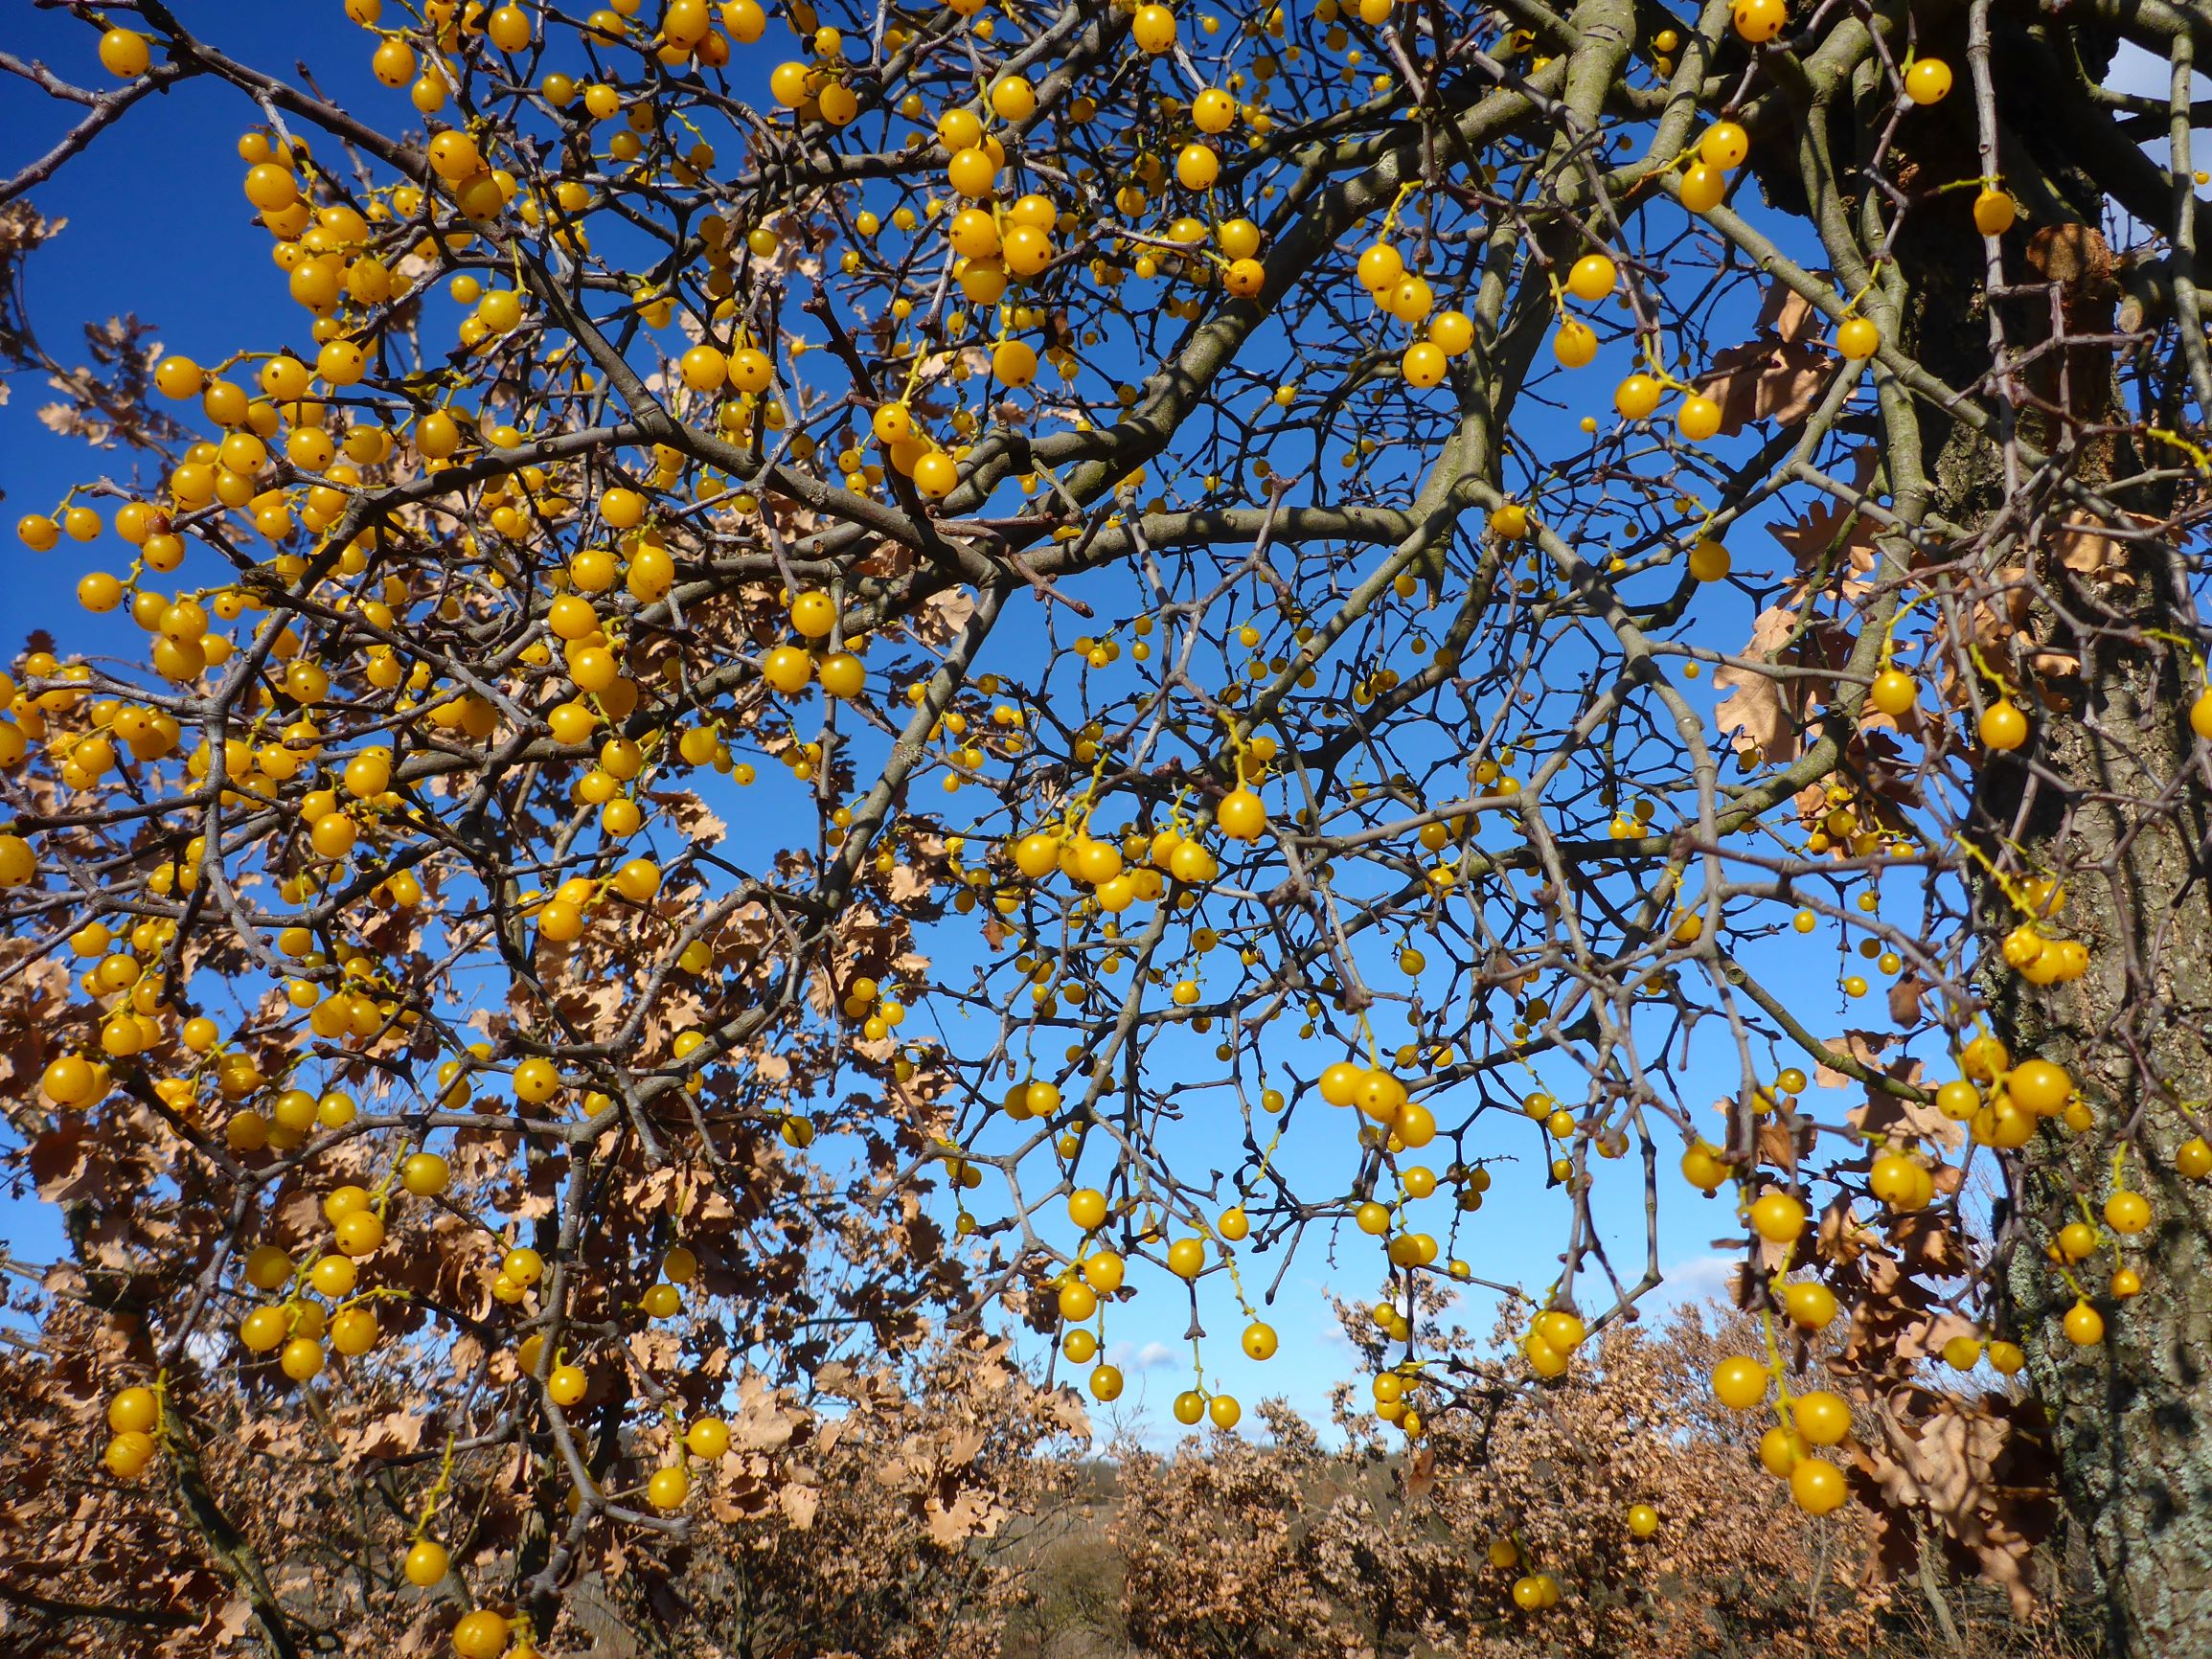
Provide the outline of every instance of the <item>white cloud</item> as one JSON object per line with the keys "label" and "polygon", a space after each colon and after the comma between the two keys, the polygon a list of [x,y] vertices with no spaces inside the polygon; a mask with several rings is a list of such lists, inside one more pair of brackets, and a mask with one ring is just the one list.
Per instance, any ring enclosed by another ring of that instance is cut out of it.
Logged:
{"label": "white cloud", "polygon": [[1664,1306],[1675,1306],[1704,1301],[1725,1293],[1741,1258],[1703,1254],[1665,1268],[1657,1296]]}
{"label": "white cloud", "polygon": [[1155,1340],[1137,1347],[1126,1341],[1110,1344],[1106,1352],[1107,1362],[1126,1372],[1145,1372],[1170,1365],[1174,1361],[1176,1351],[1166,1344]]}

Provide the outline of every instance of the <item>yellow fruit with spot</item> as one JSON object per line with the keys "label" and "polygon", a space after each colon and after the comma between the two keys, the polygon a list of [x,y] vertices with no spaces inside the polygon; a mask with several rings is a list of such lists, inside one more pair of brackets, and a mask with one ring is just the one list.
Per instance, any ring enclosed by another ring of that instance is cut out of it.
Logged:
{"label": "yellow fruit with spot", "polygon": [[1617,413],[1625,419],[1637,420],[1648,418],[1655,411],[1662,398],[1663,388],[1660,382],[1653,376],[1639,373],[1630,375],[1621,381],[1615,391],[1614,405]]}
{"label": "yellow fruit with spot", "polygon": [[1906,96],[1913,103],[1924,106],[1938,102],[1948,96],[1953,84],[1953,74],[1947,62],[1939,58],[1927,57],[1916,60],[1905,72],[1904,88]]}
{"label": "yellow fruit with spot", "polygon": [[1171,50],[1175,44],[1177,30],[1176,20],[1173,11],[1165,5],[1146,4],[1138,8],[1131,17],[1130,35],[1135,44],[1148,55],[1158,56]]}
{"label": "yellow fruit with spot", "polygon": [[1784,1294],[1785,1311],[1793,1324],[1804,1329],[1814,1330],[1826,1328],[1835,1318],[1838,1310],[1837,1299],[1828,1287],[1815,1282],[1807,1281],[1790,1284]]}
{"label": "yellow fruit with spot", "polygon": [[1972,217],[1977,231],[1985,237],[1998,237],[2010,230],[2016,221],[2018,215],[2017,205],[2008,193],[1994,187],[1985,187],[1975,197],[1972,206]]}
{"label": "yellow fruit with spot", "polygon": [[1836,343],[1838,353],[1848,361],[1861,361],[1872,356],[1881,344],[1879,328],[1871,320],[1861,317],[1850,317],[1837,329]]}
{"label": "yellow fruit with spot", "polygon": [[1554,1348],[1539,1336],[1532,1333],[1523,1340],[1521,1347],[1523,1354],[1533,1371],[1539,1376],[1548,1380],[1563,1375],[1572,1364],[1570,1356]]}
{"label": "yellow fruit with spot", "polygon": [[1708,537],[1699,539],[1692,548],[1688,560],[1689,569],[1693,577],[1702,584],[1719,581],[1728,577],[1732,562],[1728,550],[1719,541]]}
{"label": "yellow fruit with spot", "polygon": [[1999,698],[1985,709],[1978,722],[1978,736],[1985,746],[1997,752],[2008,752],[2018,749],[2027,739],[2028,724],[2024,714],[2008,698]]}
{"label": "yellow fruit with spot", "polygon": [[120,1480],[130,1481],[138,1478],[151,1462],[157,1448],[152,1437],[143,1431],[129,1430],[116,1435],[104,1449],[103,1461],[107,1469]]}
{"label": "yellow fruit with spot", "polygon": [[98,44],[98,56],[103,68],[118,79],[134,79],[147,71],[150,60],[148,37],[131,30],[116,27],[103,33]]}
{"label": "yellow fruit with spot", "polygon": [[109,1401],[106,1416],[111,1430],[119,1434],[132,1432],[150,1433],[158,1422],[159,1409],[155,1395],[149,1388],[131,1386],[119,1391]]}
{"label": "yellow fruit with spot", "polygon": [[2005,1090],[2014,1102],[2023,1110],[2041,1116],[2053,1115],[2063,1111],[2072,1093],[2072,1079],[2061,1066],[2040,1058],[2030,1058],[2018,1063],[2004,1077]]}
{"label": "yellow fruit with spot", "polygon": [[1551,1347],[1563,1353],[1570,1353],[1579,1347],[1586,1333],[1584,1322],[1572,1312],[1554,1308],[1539,1315],[1535,1322],[1535,1332]]}
{"label": "yellow fruit with spot", "polygon": [[2147,1200],[2138,1193],[2123,1190],[2109,1197],[2104,1207],[2106,1223],[2117,1234],[2132,1237],[2146,1232],[2153,1219],[2153,1213]]}
{"label": "yellow fruit with spot", "polygon": [[803,691],[812,678],[812,662],[807,652],[794,647],[779,646],[767,652],[761,662],[762,676],[775,690],[787,695],[794,695]]}
{"label": "yellow fruit with spot", "polygon": [[1730,1167],[1722,1160],[1718,1149],[1700,1142],[1685,1151],[1680,1161],[1680,1169],[1686,1180],[1710,1194],[1727,1180]]}
{"label": "yellow fruit with spot", "polygon": [[1706,166],[1720,171],[1733,170],[1747,158],[1749,140],[1745,129],[1735,122],[1722,121],[1708,128],[1700,138],[1698,147],[1699,158]]}
{"label": "yellow fruit with spot", "polygon": [[1257,794],[1248,789],[1239,788],[1224,795],[1217,807],[1216,821],[1222,833],[1235,840],[1248,842],[1255,840],[1266,827],[1266,814],[1265,806]]}
{"label": "yellow fruit with spot", "polygon": [[1034,349],[1022,340],[1003,340],[992,350],[992,371],[996,377],[1010,387],[1023,387],[1031,384],[1037,375],[1038,357]]}
{"label": "yellow fruit with spot", "polygon": [[338,1249],[348,1256],[358,1259],[372,1254],[383,1244],[386,1229],[381,1218],[375,1211],[365,1209],[345,1216],[335,1223],[334,1234]]}
{"label": "yellow fruit with spot", "polygon": [[939,500],[949,494],[959,482],[958,466],[951,457],[941,450],[932,449],[916,460],[911,475],[917,490],[927,500]]}
{"label": "yellow fruit with spot", "polygon": [[1402,374],[1407,384],[1419,389],[1428,389],[1440,384],[1448,374],[1448,360],[1445,352],[1431,341],[1420,341],[1407,348],[1402,361]]}
{"label": "yellow fruit with spot", "polygon": [[1683,173],[1679,185],[1679,195],[1683,206],[1693,213],[1705,214],[1719,206],[1727,193],[1727,178],[1723,170],[1701,161],[1691,165]]}
{"label": "yellow fruit with spot", "polygon": [[1875,676],[1869,691],[1868,699],[1876,709],[1894,717],[1901,716],[1917,704],[1918,685],[1913,676],[1892,668],[1885,668]]}
{"label": "yellow fruit with spot", "polygon": [[1068,1280],[1061,1284],[1057,1294],[1057,1306],[1060,1319],[1069,1323],[1081,1323],[1089,1319],[1096,1311],[1098,1304],[1097,1292],[1080,1280]]}

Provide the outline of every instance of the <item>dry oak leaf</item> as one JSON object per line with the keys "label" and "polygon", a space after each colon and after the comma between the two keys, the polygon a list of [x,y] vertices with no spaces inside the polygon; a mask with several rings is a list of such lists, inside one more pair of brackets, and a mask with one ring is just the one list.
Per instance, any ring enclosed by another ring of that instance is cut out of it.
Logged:
{"label": "dry oak leaf", "polygon": [[90,1174],[93,1133],[82,1120],[70,1120],[32,1142],[27,1159],[39,1199],[50,1204],[102,1196],[105,1185]]}
{"label": "dry oak leaf", "polygon": [[1433,1447],[1425,1446],[1414,1455],[1405,1471],[1405,1495],[1409,1501],[1421,1499],[1432,1490],[1436,1484],[1436,1454]]}
{"label": "dry oak leaf", "polygon": [[1524,966],[1503,949],[1494,947],[1485,962],[1482,974],[1482,983],[1505,990],[1509,995],[1517,997],[1537,977],[1536,969]]}
{"label": "dry oak leaf", "polygon": [[1772,420],[1786,426],[1802,419],[1813,408],[1830,373],[1831,357],[1819,338],[1818,313],[1794,291],[1777,283],[1769,289],[1752,340],[1716,352],[1708,371],[1694,380],[1696,390],[1722,405],[1722,436],[1734,436],[1752,420]]}
{"label": "dry oak leaf", "polygon": [[1890,1229],[1890,1240],[1905,1272],[1923,1280],[1939,1280],[1968,1271],[1973,1265],[1962,1239],[1940,1211],[1923,1210],[1899,1216]]}
{"label": "dry oak leaf", "polygon": [[794,1529],[805,1531],[811,1527],[819,1507],[820,1493],[815,1489],[798,1485],[788,1485],[781,1489],[777,1495],[782,1511]]}
{"label": "dry oak leaf", "polygon": [[337,1438],[342,1454],[350,1462],[370,1458],[389,1458],[408,1454],[420,1448],[424,1427],[422,1415],[403,1410],[395,1410],[360,1423],[339,1427]]}
{"label": "dry oak leaf", "polygon": [[[2136,579],[2131,567],[2134,538],[2111,535],[2105,522],[2087,509],[2075,508],[2052,534],[2052,546],[2064,569],[2106,584],[2133,586]],[[2131,528],[2139,531],[2156,531],[2160,520],[2132,512],[2124,514]],[[2078,662],[2071,671],[2078,672]]]}
{"label": "dry oak leaf", "polygon": [[29,1095],[29,1081],[38,1076],[48,1057],[55,1015],[67,1001],[74,983],[66,963],[46,957],[23,966],[34,947],[28,941],[0,941],[0,969],[6,970],[6,981],[0,987],[0,1088],[14,1082],[18,1094]]}
{"label": "dry oak leaf", "polygon": [[888,880],[888,891],[893,902],[902,906],[917,898],[925,898],[930,894],[932,886],[930,876],[910,864],[901,862],[894,865]]}
{"label": "dry oak leaf", "polygon": [[[1971,642],[1989,651],[2002,649],[2012,635],[2028,622],[2032,598],[2026,566],[2007,565],[1993,571],[1978,589],[1968,614],[1968,631]],[[1938,640],[1948,637],[1948,625],[1940,621],[1935,631]]]}
{"label": "dry oak leaf", "polygon": [[[1780,678],[1729,663],[1714,672],[1713,685],[1727,692],[1715,708],[1715,721],[1721,732],[1733,732],[1735,748],[1740,752],[1754,750],[1770,763],[1795,759],[1801,747],[1796,702]],[[1772,658],[1790,641],[1798,622],[1795,610],[1771,606],[1757,617],[1751,640],[1739,655],[1748,659]]]}
{"label": "dry oak leaf", "polygon": [[215,1629],[211,1633],[214,1644],[217,1647],[226,1647],[235,1644],[242,1635],[253,1617],[251,1604],[241,1596],[228,1599],[217,1613]]}
{"label": "dry oak leaf", "polygon": [[1892,1021],[1902,1027],[1910,1027],[1921,1023],[1921,999],[1926,989],[1925,984],[1916,973],[1908,972],[1891,983],[1887,994],[1887,1005]]}
{"label": "dry oak leaf", "polygon": [[[1874,541],[1879,527],[1865,514],[1856,514],[1851,499],[1823,492],[1813,501],[1801,517],[1787,524],[1769,525],[1769,534],[1792,557],[1799,579],[1809,578],[1817,568],[1827,563],[1830,586],[1836,586],[1848,598],[1863,585],[1855,580],[1869,575],[1878,560]],[[1850,456],[1848,476],[1840,481],[1852,494],[1862,492],[1875,472],[1876,451],[1872,444],[1862,446]]]}
{"label": "dry oak leaf", "polygon": [[905,632],[924,644],[940,645],[948,641],[965,628],[975,608],[975,600],[961,589],[948,589],[930,596],[908,620]]}
{"label": "dry oak leaf", "polygon": [[973,1537],[992,1535],[1005,1516],[1005,1511],[978,1490],[963,1490],[952,1504],[946,1506],[933,1494],[924,1505],[924,1514],[932,1541],[944,1548],[952,1549]]}
{"label": "dry oak leaf", "polygon": [[[1913,1101],[1868,1084],[1863,1102],[1846,1112],[1846,1119],[1865,1136],[1913,1137],[1953,1149],[1963,1143],[1965,1126],[1942,1114],[1931,1101]],[[1898,1082],[1919,1086],[1923,1067],[1918,1059],[1906,1057],[1880,1070]]]}
{"label": "dry oak leaf", "polygon": [[1821,1260],[1850,1264],[1880,1244],[1879,1237],[1857,1218],[1851,1196],[1839,1194],[1830,1200],[1820,1214],[1815,1232],[1815,1255]]}
{"label": "dry oak leaf", "polygon": [[698,796],[687,790],[649,791],[644,792],[649,801],[663,807],[666,815],[684,838],[694,845],[714,846],[726,839],[727,824],[710,809]]}
{"label": "dry oak leaf", "polygon": [[1938,1356],[1947,1343],[1956,1336],[1978,1337],[1980,1333],[1974,1323],[1948,1310],[1938,1310],[1918,1326],[1910,1329],[1900,1342],[1897,1356],[1900,1360],[1915,1360]]}
{"label": "dry oak leaf", "polygon": [[1862,1251],[1851,1264],[1859,1284],[1842,1352],[1833,1363],[1838,1371],[1869,1377],[1893,1377],[1913,1367],[1897,1359],[1897,1351],[1926,1317],[1928,1294],[1925,1288],[1906,1280],[1894,1258],[1881,1249],[1872,1229],[1859,1228],[1856,1238]]}
{"label": "dry oak leaf", "polygon": [[808,1414],[780,1400],[769,1390],[764,1378],[756,1373],[747,1373],[740,1381],[740,1408],[730,1420],[733,1445],[750,1451],[770,1451],[790,1443],[806,1421]]}
{"label": "dry oak leaf", "polygon": [[1764,1121],[1757,1125],[1756,1143],[1761,1163],[1790,1170],[1811,1153],[1817,1130],[1811,1122],[1800,1120],[1790,1125],[1776,1121]]}
{"label": "dry oak leaf", "polygon": [[[1883,1070],[1881,1055],[1896,1038],[1895,1034],[1876,1032],[1854,1028],[1846,1030],[1839,1037],[1827,1039],[1823,1046],[1831,1052],[1852,1057],[1870,1070]],[[1840,1088],[1850,1086],[1856,1079],[1823,1063],[1816,1065],[1813,1081],[1819,1088]]]}
{"label": "dry oak leaf", "polygon": [[756,1519],[766,1511],[773,1499],[769,1489],[763,1482],[746,1477],[723,1479],[710,1494],[710,1511],[718,1520],[728,1523]]}
{"label": "dry oak leaf", "polygon": [[1862,1446],[1855,1458],[1856,1470],[1880,1497],[1875,1510],[1924,1514],[1950,1550],[1969,1557],[1986,1578],[2004,1586],[2019,1615],[2033,1608],[2027,1572],[2030,1549],[2048,1533],[2053,1506],[2035,1478],[2041,1462],[2040,1437],[2007,1414],[1949,1398],[1937,1400],[1934,1414],[1919,1423],[1908,1422],[1891,1399],[1875,1402],[1880,1436]]}

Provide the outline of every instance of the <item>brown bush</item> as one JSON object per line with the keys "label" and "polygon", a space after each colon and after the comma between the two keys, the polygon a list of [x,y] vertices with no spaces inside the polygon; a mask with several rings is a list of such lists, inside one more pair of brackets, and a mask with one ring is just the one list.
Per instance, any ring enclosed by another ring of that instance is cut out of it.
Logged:
{"label": "brown bush", "polygon": [[[1755,1460],[1764,1419],[1714,1407],[1707,1379],[1716,1359],[1760,1341],[1753,1325],[1731,1309],[1691,1310],[1656,1330],[1618,1324],[1564,1380],[1529,1392],[1502,1365],[1460,1379],[1479,1409],[1442,1415],[1413,1453],[1387,1450],[1350,1388],[1338,1392],[1335,1450],[1279,1401],[1262,1407],[1270,1443],[1220,1436],[1186,1441],[1172,1458],[1128,1444],[1120,1449],[1121,1502],[1109,1534],[1126,1566],[1125,1631],[1132,1650],[1171,1659],[1213,1659],[1229,1654],[1457,1655],[1485,1659],[1540,1653],[1673,1659],[1710,1654],[2073,1653],[2047,1613],[2022,1620],[1987,1585],[1959,1582],[1928,1553],[1910,1583],[1889,1586],[1878,1577],[1869,1517],[1855,1505],[1826,1519],[1806,1516]],[[1514,1605],[1511,1585],[1523,1571],[1551,1574],[1563,1593],[1558,1606],[1531,1615]],[[1649,1541],[1632,1537],[1627,1512],[1644,1501],[1660,1507],[1661,1527]],[[1490,1545],[1511,1539],[1521,1564],[1492,1566]]]}
{"label": "brown bush", "polygon": [[[1071,1393],[1038,1387],[1000,1343],[974,1336],[937,1343],[903,1375],[829,1366],[807,1402],[748,1382],[730,1419],[738,1443],[701,1485],[718,1524],[610,1553],[611,1569],[583,1580],[547,1644],[553,1652],[796,1659],[832,1655],[967,1659],[1233,1659],[1298,1655],[1402,1659],[1691,1659],[1703,1655],[1947,1654],[2034,1659],[2088,1654],[2044,1612],[2018,1620],[1995,1587],[1956,1577],[1929,1544],[1903,1583],[1878,1583],[1873,1523],[1857,1505],[1822,1520],[1802,1514],[1752,1455],[1762,1420],[1710,1404],[1711,1363],[1759,1340],[1745,1316],[1722,1307],[1608,1329],[1565,1379],[1532,1390],[1509,1361],[1466,1361],[1451,1374],[1467,1409],[1440,1414],[1413,1449],[1368,1416],[1363,1390],[1339,1389],[1330,1441],[1280,1400],[1260,1406],[1256,1436],[1196,1435],[1165,1453],[1124,1434],[1104,1463],[1083,1455],[1088,1422]],[[204,1560],[230,1513],[292,1624],[315,1643],[371,1644],[396,1654],[440,1650],[450,1611],[437,1592],[402,1592],[403,1619],[376,1619],[411,1522],[405,1506],[348,1507],[335,1501],[351,1474],[383,1494],[440,1452],[376,1440],[372,1426],[329,1423],[322,1443],[292,1442],[251,1418],[199,1422],[175,1478],[196,1484],[200,1511],[158,1489],[120,1488],[97,1468],[100,1365],[128,1339],[118,1324],[75,1307],[49,1322],[45,1347],[0,1357],[0,1404],[19,1432],[0,1455],[0,1531],[17,1542],[0,1578],[0,1639],[11,1653],[209,1654],[238,1644],[254,1619],[248,1600]],[[458,1556],[503,1576],[547,1541],[503,1529],[480,1487],[497,1476],[464,1461],[444,1512]],[[1562,1590],[1558,1606],[1526,1614],[1510,1596],[1522,1571],[1549,1573]],[[1658,1534],[1634,1539],[1626,1514],[1639,1501],[1660,1507]],[[2029,1576],[2050,1590],[2058,1568],[2043,1548]],[[1490,1548],[1512,1539],[1522,1564],[1494,1567]]]}

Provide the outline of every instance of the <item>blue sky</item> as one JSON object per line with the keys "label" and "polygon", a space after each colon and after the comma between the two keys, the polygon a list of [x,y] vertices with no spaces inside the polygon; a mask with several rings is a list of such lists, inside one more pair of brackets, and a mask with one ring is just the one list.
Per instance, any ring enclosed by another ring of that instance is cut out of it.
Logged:
{"label": "blue sky", "polygon": [[[82,358],[80,325],[129,311],[156,325],[165,347],[208,360],[238,345],[306,338],[237,188],[236,137],[256,114],[235,92],[189,81],[80,155],[32,199],[47,216],[69,220],[65,233],[32,260],[26,281],[32,314],[49,350],[67,363]],[[1374,1244],[1345,1226],[1334,1239],[1310,1237],[1267,1316],[1283,1336],[1283,1352],[1265,1366],[1246,1361],[1235,1347],[1243,1320],[1219,1274],[1201,1285],[1209,1382],[1250,1401],[1278,1393],[1319,1419],[1329,1386],[1353,1369],[1327,1298],[1372,1296],[1380,1280]],[[405,102],[369,79],[365,36],[345,22],[336,2],[279,7],[256,0],[182,7],[195,30],[250,60],[281,66],[306,57],[331,96],[400,123]],[[12,653],[28,630],[47,627],[72,645],[135,644],[139,635],[123,618],[90,619],[75,604],[74,584],[88,568],[121,568],[118,541],[32,556],[10,534],[5,549],[11,604],[2,644]],[[1480,1215],[1467,1221],[1455,1249],[1484,1277],[1542,1286],[1554,1270],[1566,1215],[1560,1193],[1502,1173]],[[130,462],[56,439],[37,422],[42,387],[18,375],[0,413],[0,476],[9,525],[22,512],[47,510],[72,483]],[[1187,1384],[1186,1304],[1158,1275],[1152,1292],[1114,1311],[1110,1352],[1131,1375],[1126,1405],[1164,1421],[1167,1398]],[[1709,1242],[1734,1226],[1722,1203],[1702,1201],[1673,1174],[1673,1141],[1662,1143],[1661,1260],[1674,1268],[1672,1293],[1710,1292],[1725,1268]],[[1304,1194],[1341,1190],[1346,1165],[1346,1122],[1308,1110],[1277,1160]],[[46,58],[70,79],[99,84],[91,33],[62,17],[17,8],[11,15],[11,48]],[[75,114],[11,80],[0,85],[1,164],[11,166],[52,142]],[[1630,1159],[1614,1168],[1608,1239],[1628,1278],[1642,1264],[1642,1212]],[[41,1260],[60,1242],[53,1216],[35,1203],[0,1196],[0,1237],[19,1255]],[[1733,1061],[1722,1043],[1699,1038],[1679,1087],[1688,1100],[1708,1101],[1735,1088]],[[1483,1150],[1531,1168],[1546,1156],[1532,1125],[1494,1113]],[[984,668],[1023,673],[1037,668],[1038,629],[1007,628]],[[1180,1127],[1193,1160],[1233,1161],[1235,1135],[1197,1115]],[[1164,1040],[1152,1063],[1174,1064],[1183,1041],[1193,1069],[1218,1073],[1209,1037]],[[1833,973],[1834,945],[1790,942],[1786,971]],[[1749,603],[1722,609],[1710,643],[1733,650],[1749,631]],[[1333,1057],[1284,1034],[1266,1038],[1309,1076]],[[1570,444],[1570,414],[1532,414],[1532,443]],[[1587,388],[1603,398],[1626,362],[1591,370]],[[1809,994],[1813,1024],[1830,1032],[1845,1023],[1840,996],[1830,1019]],[[1450,1216],[1441,1197],[1415,1214],[1441,1235]],[[1247,1260],[1246,1283],[1272,1278],[1274,1258]],[[1465,1310],[1471,1329],[1488,1330],[1487,1297]],[[940,954],[940,972],[960,960],[954,944]],[[762,790],[782,783],[780,768],[768,768]],[[1841,1102],[1814,1099],[1829,1118]],[[1692,693],[1709,707],[1705,684]]]}

